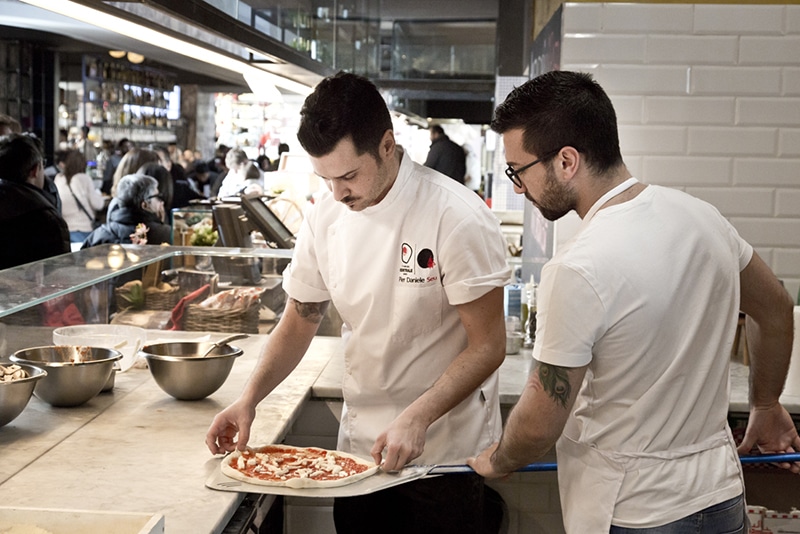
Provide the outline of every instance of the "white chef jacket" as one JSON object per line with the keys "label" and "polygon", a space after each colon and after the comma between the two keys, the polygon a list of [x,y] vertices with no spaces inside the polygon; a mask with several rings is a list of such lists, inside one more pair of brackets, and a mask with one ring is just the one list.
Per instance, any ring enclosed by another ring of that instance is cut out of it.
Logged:
{"label": "white chef jacket", "polygon": [[620,527],[643,528],[665,524],[743,493],[741,469],[727,422],[729,402],[729,355],[739,311],[739,272],[751,261],[752,249],[713,206],[675,190],[650,185],[632,200],[603,209],[585,218],[577,235],[543,268],[539,293],[535,358],[550,364],[569,367],[589,366],[572,414],[557,447],[562,508],[567,532],[608,532],[607,522],[592,529],[592,515],[607,506],[607,520]]}
{"label": "white chef jacket", "polygon": [[[337,448],[367,457],[378,435],[411,403],[427,390],[468,343],[455,306],[472,301],[507,282],[511,273],[505,258],[505,242],[498,221],[479,197],[459,183],[413,162],[407,154],[403,154],[397,178],[383,201],[360,212],[352,212],[326,191],[306,216],[298,236],[292,261],[284,273],[283,286],[288,296],[302,302],[332,301],[344,322],[342,335],[345,346],[344,405]],[[496,371],[470,396],[428,428],[425,451],[414,463],[438,463],[464,460],[499,439],[501,430]]]}

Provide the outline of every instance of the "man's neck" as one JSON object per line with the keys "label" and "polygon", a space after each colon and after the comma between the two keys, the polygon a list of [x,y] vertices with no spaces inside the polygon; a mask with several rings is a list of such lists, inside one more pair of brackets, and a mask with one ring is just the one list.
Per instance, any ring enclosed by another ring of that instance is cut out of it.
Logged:
{"label": "man's neck", "polygon": [[[585,194],[579,196],[578,206],[575,208],[578,215],[583,219],[591,207],[605,194],[632,177],[632,176],[625,165],[621,165],[613,170],[607,175],[602,177],[598,176],[588,176],[586,182],[586,189]],[[642,184],[637,184],[623,192],[622,192],[607,200],[599,209],[621,203],[631,199],[638,195],[645,186]]]}

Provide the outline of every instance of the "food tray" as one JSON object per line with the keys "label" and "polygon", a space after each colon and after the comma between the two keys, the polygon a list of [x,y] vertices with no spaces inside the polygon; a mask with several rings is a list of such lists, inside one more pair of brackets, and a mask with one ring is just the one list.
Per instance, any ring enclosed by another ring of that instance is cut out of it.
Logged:
{"label": "food tray", "polygon": [[75,510],[6,507],[0,507],[0,532],[8,528],[28,529],[35,532],[46,532],[50,534],[73,534],[77,533],[92,534],[108,533],[121,534],[165,534],[165,517],[160,514],[131,513]]}
{"label": "food tray", "polygon": [[257,485],[238,481],[224,475],[219,468],[219,462],[215,462],[215,467],[211,474],[206,481],[206,486],[216,490],[245,493],[254,493],[315,498],[338,497],[347,497],[364,495],[392,487],[418,479],[428,474],[433,466],[408,467],[395,474],[383,472],[379,470],[377,474],[362,479],[348,485],[328,488],[304,488],[300,489]]}

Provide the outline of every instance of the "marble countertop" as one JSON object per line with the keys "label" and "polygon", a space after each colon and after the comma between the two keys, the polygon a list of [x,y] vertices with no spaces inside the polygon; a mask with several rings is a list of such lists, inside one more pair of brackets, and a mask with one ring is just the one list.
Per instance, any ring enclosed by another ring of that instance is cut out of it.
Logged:
{"label": "marble countertop", "polygon": [[[513,355],[507,355],[500,369],[500,402],[502,406],[509,407],[516,403],[524,386],[532,365],[531,349],[523,349],[520,353]],[[342,354],[340,350],[326,366],[319,378],[312,388],[312,396],[317,398],[332,399],[342,399],[341,383],[344,366]],[[748,388],[749,367],[732,360],[730,374],[731,389],[730,398],[730,412],[743,413],[749,413]],[[790,413],[800,415],[800,397],[783,394],[781,398],[782,403]]]}
{"label": "marble countertop", "polygon": [[[254,336],[234,343],[245,351],[236,361],[229,377],[220,389],[206,399],[190,402],[174,400],[159,388],[146,369],[133,369],[117,375],[114,389],[77,408],[54,408],[34,397],[20,416],[0,430],[0,448],[3,460],[0,464],[0,492],[3,496],[3,506],[164,514],[167,534],[220,533],[243,498],[243,494],[210,490],[204,484],[212,470],[218,468],[218,460],[209,453],[204,442],[206,431],[215,414],[236,399],[254,368],[264,336]],[[319,337],[314,339],[306,356],[288,379],[259,405],[250,443],[259,444],[280,441],[310,395],[311,387],[331,357],[340,348],[340,339]],[[186,332],[174,333],[157,332],[157,338],[189,339]],[[224,335],[211,333],[210,340],[220,339]],[[204,334],[191,333],[193,341]]]}
{"label": "marble countertop", "polygon": [[[209,398],[192,402],[178,401],[161,391],[146,369],[133,369],[117,375],[114,389],[77,408],[54,408],[34,397],[20,417],[0,429],[0,492],[3,496],[3,506],[163,514],[168,534],[220,533],[242,500],[242,493],[216,491],[205,487],[205,481],[219,463],[204,446],[205,433],[215,414],[235,400],[250,376],[266,336],[256,335],[234,343],[244,350],[224,385]],[[315,337],[308,352],[291,376],[258,406],[250,443],[279,443],[309,398],[340,399],[343,356],[340,337]],[[517,354],[507,356],[500,369],[500,401],[506,408],[517,402],[533,363],[529,349]],[[747,367],[733,361],[731,368],[731,412],[747,412]],[[149,339],[220,339],[223,334],[149,331]],[[791,413],[800,415],[800,397],[783,396],[781,400]]]}
{"label": "marble countertop", "polygon": [[[499,393],[501,405],[512,405],[516,403],[525,384],[527,377],[532,365],[531,353],[529,349],[523,349],[520,353],[513,355],[507,355],[500,369]],[[341,386],[344,367],[343,352],[340,350],[335,353],[313,386],[312,391],[312,397],[323,399],[342,399],[342,390]]]}

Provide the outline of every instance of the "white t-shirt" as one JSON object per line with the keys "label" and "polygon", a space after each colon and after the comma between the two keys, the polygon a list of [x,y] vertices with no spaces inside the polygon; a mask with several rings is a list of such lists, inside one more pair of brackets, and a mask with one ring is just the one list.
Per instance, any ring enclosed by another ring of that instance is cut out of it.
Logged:
{"label": "white t-shirt", "polygon": [[[657,455],[706,442],[726,429],[729,403],[729,357],[739,310],[739,272],[751,261],[752,249],[713,206],[675,190],[650,185],[632,200],[600,210],[543,269],[539,292],[535,359],[550,364],[569,367],[590,366],[564,434],[574,440],[605,452]],[[681,462],[666,462],[655,471],[626,474],[616,501],[613,524],[630,528],[642,528],[667,523],[742,493],[739,461],[729,445],[694,455]],[[580,514],[582,504],[562,503],[565,513]]]}
{"label": "white t-shirt", "polygon": [[63,173],[58,173],[54,179],[62,204],[62,216],[66,222],[70,231],[92,232],[92,222],[87,215],[78,206],[75,197],[79,199],[85,210],[94,217],[94,212],[103,208],[105,200],[99,190],[95,188],[91,177],[84,173],[78,173],[73,176],[69,186]]}
{"label": "white t-shirt", "polygon": [[[345,345],[345,374],[343,380],[345,407],[341,422],[338,448],[367,457],[379,433],[406,407],[430,387],[468,343],[455,306],[472,301],[507,282],[511,273],[505,259],[505,242],[497,220],[478,196],[451,179],[417,164],[404,153],[396,181],[383,201],[360,212],[352,212],[326,191],[308,213],[300,230],[291,265],[285,270],[283,286],[289,296],[301,302],[332,301],[343,320],[343,341]],[[415,463],[434,463],[466,459],[498,439],[501,431],[496,372],[480,388],[428,429],[425,451]]]}

